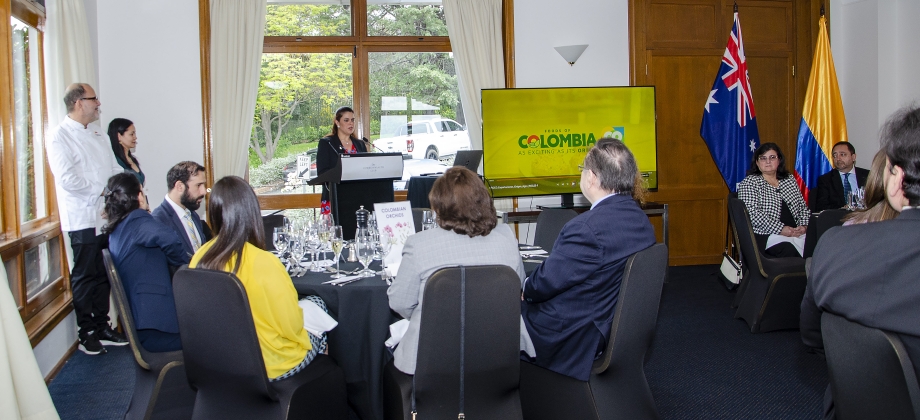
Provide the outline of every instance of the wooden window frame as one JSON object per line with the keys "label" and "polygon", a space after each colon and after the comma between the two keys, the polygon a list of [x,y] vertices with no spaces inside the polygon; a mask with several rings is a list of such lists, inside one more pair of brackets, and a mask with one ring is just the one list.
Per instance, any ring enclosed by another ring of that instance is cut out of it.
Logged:
{"label": "wooden window frame", "polygon": [[[367,0],[351,0],[350,6],[352,31],[350,36],[265,36],[262,53],[353,53],[353,107],[360,118],[357,129],[362,133],[369,133],[371,124],[370,117],[369,71],[368,54],[374,52],[452,52],[448,36],[367,36]],[[199,0],[199,10],[201,51],[203,132],[206,165],[213,168],[210,110],[210,33],[209,0]],[[258,195],[262,210],[278,210],[298,208],[319,208],[320,194],[290,194]],[[514,87],[513,10],[513,0],[503,0],[503,39],[506,87]],[[396,191],[396,200],[406,200],[406,191]],[[213,171],[207,171],[208,185],[214,185]]]}
{"label": "wooden window frame", "polygon": [[[19,312],[33,347],[39,343],[71,310],[72,294],[70,288],[66,248],[60,225],[53,177],[46,156],[39,166],[44,172],[44,197],[48,211],[47,215],[24,223],[20,223],[16,157],[16,143],[14,139],[12,53],[11,46],[12,32],[9,22],[0,31],[3,42],[0,48],[0,80],[6,87],[0,97],[0,131],[2,138],[0,145],[0,158],[3,168],[0,172],[0,193],[2,212],[0,219],[0,258],[5,263],[15,259],[16,271],[9,274]],[[29,299],[26,295],[24,254],[27,250],[58,237],[61,275]],[[44,44],[45,14],[44,8],[28,0],[11,0],[0,3],[0,9],[8,22],[14,17],[39,30],[39,44]],[[44,53],[38,55],[41,75],[38,81],[40,94],[42,130],[43,135],[48,132],[48,126],[44,65]]]}

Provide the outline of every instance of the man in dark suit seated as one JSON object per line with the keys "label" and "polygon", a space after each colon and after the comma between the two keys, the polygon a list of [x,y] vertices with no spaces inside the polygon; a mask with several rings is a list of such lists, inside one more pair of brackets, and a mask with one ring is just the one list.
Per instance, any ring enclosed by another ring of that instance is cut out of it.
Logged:
{"label": "man in dark suit seated", "polygon": [[[920,285],[917,274],[920,269],[920,177],[920,107],[910,106],[900,110],[888,120],[882,132],[882,147],[888,158],[885,174],[885,188],[888,201],[900,214],[896,219],[879,222],[832,228],[825,234],[815,250],[811,272],[801,307],[800,329],[804,344],[822,354],[824,349],[821,331],[821,313],[827,311],[866,326],[890,331],[899,335],[920,377],[920,321]],[[826,418],[832,418],[833,410],[828,387],[825,400]],[[858,254],[858,262],[852,258]]]}
{"label": "man in dark suit seated", "polygon": [[[820,176],[818,180],[817,196],[813,210],[817,212],[828,209],[837,209],[846,206],[847,194],[851,191],[856,191],[860,188],[865,186],[869,171],[862,168],[855,167],[856,157],[855,147],[847,141],[836,142],[832,149],[832,154],[835,168],[827,173]],[[848,182],[844,183],[845,178]]]}
{"label": "man in dark suit seated", "polygon": [[581,214],[566,224],[556,240],[549,258],[526,279],[523,288],[521,313],[536,350],[536,358],[521,357],[552,371],[583,381],[588,381],[593,362],[606,348],[625,264],[629,256],[655,244],[654,231],[647,217],[632,197],[638,170],[635,158],[623,142],[613,139],[600,139],[587,155],[581,170],[580,190],[592,204],[591,210]]}
{"label": "man in dark suit seated", "polygon": [[206,178],[205,167],[197,163],[189,161],[184,161],[173,166],[167,173],[167,183],[169,190],[161,205],[154,210],[152,216],[166,226],[174,230],[183,243],[185,251],[191,257],[201,245],[211,239],[211,233],[205,226],[196,212],[200,205],[206,193]]}

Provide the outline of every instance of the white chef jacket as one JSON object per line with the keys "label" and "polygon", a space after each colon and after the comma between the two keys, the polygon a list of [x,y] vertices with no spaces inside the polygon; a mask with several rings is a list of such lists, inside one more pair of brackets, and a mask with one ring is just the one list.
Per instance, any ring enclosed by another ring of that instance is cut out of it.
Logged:
{"label": "white chef jacket", "polygon": [[91,228],[101,229],[104,201],[102,194],[109,178],[116,174],[124,172],[123,168],[117,164],[108,137],[98,124],[92,122],[86,127],[67,116],[61,124],[53,129],[49,136],[47,151],[50,168],[54,176],[60,216],[61,229],[68,232]]}

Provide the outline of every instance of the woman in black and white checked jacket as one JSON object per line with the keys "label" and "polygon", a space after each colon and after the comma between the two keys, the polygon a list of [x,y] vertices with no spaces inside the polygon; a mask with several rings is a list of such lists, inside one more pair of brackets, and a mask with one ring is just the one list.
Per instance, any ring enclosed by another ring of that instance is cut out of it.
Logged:
{"label": "woman in black and white checked jacket", "polygon": [[794,178],[785,168],[785,158],[778,146],[774,143],[764,143],[756,150],[747,176],[738,186],[738,196],[745,204],[750,215],[753,229],[760,249],[768,255],[777,257],[800,256],[795,247],[785,241],[765,249],[769,235],[779,235],[791,237],[798,237],[804,234],[809,218],[809,210]]}

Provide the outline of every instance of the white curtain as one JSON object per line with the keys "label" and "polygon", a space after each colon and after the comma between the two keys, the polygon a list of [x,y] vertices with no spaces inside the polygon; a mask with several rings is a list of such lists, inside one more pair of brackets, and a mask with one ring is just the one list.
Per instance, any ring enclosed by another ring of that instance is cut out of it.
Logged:
{"label": "white curtain", "polygon": [[8,282],[5,268],[0,265],[0,411],[5,419],[26,419],[30,420],[59,419],[35,358],[33,351],[11,292],[7,286]]}
{"label": "white curtain", "polygon": [[210,80],[212,143],[213,172],[215,180],[228,175],[244,176],[248,165],[248,151],[259,81],[266,11],[266,0],[249,1],[225,0],[210,0],[211,43],[210,48]]}
{"label": "white curtain", "polygon": [[460,86],[461,102],[473,149],[482,149],[481,109],[481,89],[504,87],[504,73],[502,31],[502,0],[443,0],[446,20]]}
{"label": "white curtain", "polygon": [[60,123],[66,114],[66,108],[63,102],[64,91],[68,85],[78,82],[89,83],[95,90],[99,87],[96,78],[92,47],[83,0],[48,0],[45,5],[47,18],[44,36],[44,68],[49,124],[50,128]]}

